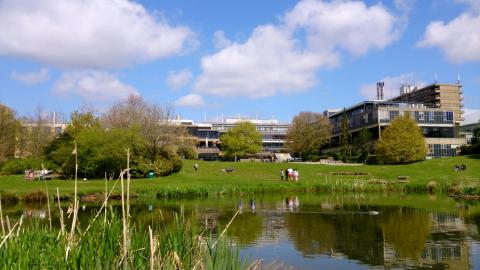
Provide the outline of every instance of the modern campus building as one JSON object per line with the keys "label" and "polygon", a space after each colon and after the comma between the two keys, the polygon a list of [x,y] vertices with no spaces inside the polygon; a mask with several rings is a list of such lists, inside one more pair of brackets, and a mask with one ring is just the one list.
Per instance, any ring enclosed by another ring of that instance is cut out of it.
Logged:
{"label": "modern campus building", "polygon": [[195,123],[190,120],[175,120],[176,123],[186,127],[190,134],[196,139],[197,148],[200,158],[207,159],[217,159],[220,152],[220,136],[241,122],[248,122],[253,124],[258,132],[262,135],[262,153],[258,153],[266,155],[281,152],[284,150],[285,138],[290,125],[285,123],[281,123],[277,120],[273,119],[261,119],[239,118],[226,118],[221,121],[217,121],[202,123]]}
{"label": "modern campus building", "polygon": [[480,130],[480,119],[479,122],[475,123],[467,124],[460,126],[460,136],[466,138],[467,144],[470,144],[472,141],[473,136],[474,138],[474,132],[477,128],[478,129]]}
{"label": "modern campus building", "polygon": [[460,124],[462,120],[462,108],[463,94],[461,84],[440,84],[436,83],[420,88],[403,85],[400,91],[400,95],[388,100],[383,100],[383,83],[378,83],[377,88],[377,100],[365,101],[341,110],[328,110],[323,113],[329,118],[332,125],[331,144],[324,152],[335,151],[340,146],[340,136],[342,129],[342,119],[345,111],[349,124],[348,131],[354,139],[364,127],[370,131],[374,139],[380,138],[382,132],[391,122],[396,117],[408,113],[414,118],[422,130],[425,137],[428,150],[427,156],[432,157],[456,156],[460,146],[466,143],[465,138],[460,136]]}

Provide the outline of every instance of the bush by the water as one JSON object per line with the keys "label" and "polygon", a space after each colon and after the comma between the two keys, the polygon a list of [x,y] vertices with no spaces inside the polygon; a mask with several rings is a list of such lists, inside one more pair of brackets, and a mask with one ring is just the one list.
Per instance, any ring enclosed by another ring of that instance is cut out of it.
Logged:
{"label": "bush by the water", "polygon": [[42,164],[47,169],[56,169],[56,166],[52,162],[33,157],[31,158],[17,159],[12,159],[6,162],[2,167],[0,173],[2,175],[20,174],[24,174],[24,170],[34,169],[38,170],[42,169]]}
{"label": "bush by the water", "polygon": [[18,196],[12,193],[0,191],[0,201],[2,205],[12,205],[16,204],[19,200]]}

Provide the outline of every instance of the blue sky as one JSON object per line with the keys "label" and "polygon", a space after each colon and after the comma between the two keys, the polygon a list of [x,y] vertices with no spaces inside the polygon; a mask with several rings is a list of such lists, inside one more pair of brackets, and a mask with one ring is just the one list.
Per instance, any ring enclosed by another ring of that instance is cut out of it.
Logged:
{"label": "blue sky", "polygon": [[301,111],[322,111],[328,108],[342,108],[374,96],[376,81],[384,80],[387,95],[396,95],[402,82],[423,85],[435,82],[455,83],[458,73],[464,86],[466,121],[471,122],[480,119],[480,0],[440,0],[350,1],[276,0],[254,1],[139,1],[115,0],[93,1],[71,0],[0,0],[0,101],[16,110],[19,115],[30,115],[39,110],[62,112],[65,116],[84,104],[93,105],[101,112],[111,104],[135,93],[150,101],[174,104],[176,112],[184,118],[200,121],[206,116],[208,120],[236,115],[287,120]]}

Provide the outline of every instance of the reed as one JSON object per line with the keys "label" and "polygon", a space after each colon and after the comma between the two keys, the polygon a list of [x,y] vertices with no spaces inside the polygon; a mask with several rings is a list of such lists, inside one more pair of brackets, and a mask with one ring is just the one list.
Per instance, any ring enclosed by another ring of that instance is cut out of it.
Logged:
{"label": "reed", "polygon": [[[17,222],[0,245],[0,268],[9,269],[103,269],[193,269],[196,262],[201,261],[195,269],[247,269],[247,262],[240,258],[237,250],[226,240],[219,240],[216,246],[211,245],[215,240],[195,225],[192,225],[184,216],[176,216],[172,225],[164,225],[155,233],[150,227],[146,230],[141,226],[131,226],[131,249],[128,259],[123,258],[121,241],[123,228],[122,221],[115,211],[109,210],[106,225],[102,219],[93,221],[90,231],[78,239],[74,249],[71,249],[68,258],[65,258],[67,237],[58,238],[59,228],[50,229],[47,225],[40,224],[34,229],[25,229],[18,235],[14,236],[14,230],[20,226],[20,221]],[[4,246],[8,241],[8,247]]]}
{"label": "reed", "polygon": [[2,236],[5,235],[5,230],[3,218],[2,205],[2,199],[1,195],[2,195],[0,192],[0,221],[2,232]]}

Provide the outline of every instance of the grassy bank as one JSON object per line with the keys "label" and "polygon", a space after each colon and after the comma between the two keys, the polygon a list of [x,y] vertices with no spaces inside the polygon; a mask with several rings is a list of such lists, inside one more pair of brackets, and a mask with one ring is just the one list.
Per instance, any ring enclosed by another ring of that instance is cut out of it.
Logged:
{"label": "grassy bank", "polygon": [[[290,192],[329,192],[333,191],[348,192],[380,192],[387,191],[410,192],[444,192],[476,194],[480,194],[480,155],[429,160],[407,165],[374,165],[352,166],[334,166],[315,164],[283,163],[242,163],[220,162],[185,161],[183,169],[178,173],[169,176],[152,179],[142,179],[132,180],[131,192],[141,197],[179,197],[253,193]],[[32,192],[45,189],[45,184],[41,181],[25,181],[22,176],[0,176],[0,190],[13,194],[21,198]],[[105,188],[104,180],[79,181],[79,194],[104,192]],[[73,186],[72,181],[64,180],[52,180],[47,182],[50,194],[54,194],[58,186],[61,194],[73,194]],[[296,183],[280,181],[280,170],[290,167],[297,168],[300,173],[300,181]],[[466,164],[466,171],[456,171],[452,168],[457,164]],[[235,172],[231,173],[222,172],[226,168],[234,168]],[[199,164],[199,170],[195,171],[193,167],[194,162]],[[407,181],[398,181],[399,176],[407,177]],[[109,188],[113,186],[115,181],[108,181]],[[121,192],[118,185],[113,193]]]}

